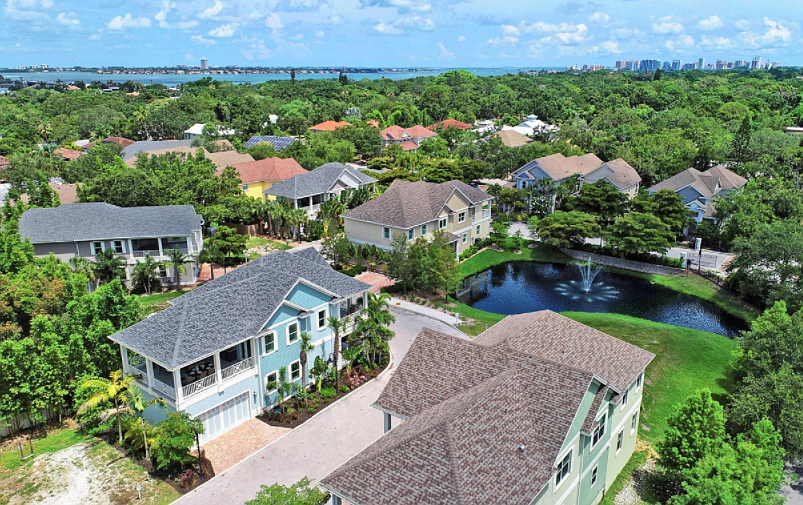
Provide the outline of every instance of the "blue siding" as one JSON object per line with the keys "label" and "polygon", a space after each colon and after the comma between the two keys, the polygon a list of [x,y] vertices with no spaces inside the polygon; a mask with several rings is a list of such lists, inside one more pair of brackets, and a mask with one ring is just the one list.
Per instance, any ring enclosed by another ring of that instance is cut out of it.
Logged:
{"label": "blue siding", "polygon": [[[230,385],[226,382],[222,383],[227,387],[219,392],[192,404],[182,409],[182,411],[190,413],[194,418],[202,413],[219,404],[233,398],[246,391],[259,391],[259,384],[256,376],[253,376]],[[254,397],[252,393],[250,397],[251,408],[258,407],[254,403]],[[203,393],[198,394],[203,395]]]}
{"label": "blue siding", "polygon": [[280,322],[285,321],[289,319],[294,318],[299,314],[299,311],[285,305],[282,305],[271,318],[266,325],[266,327],[269,327]]}
{"label": "blue siding", "polygon": [[[158,424],[167,418],[165,407],[157,405],[151,405],[144,411],[143,416],[146,422],[150,424]],[[155,398],[151,395],[145,390],[140,388],[144,403]],[[172,406],[166,405],[166,408],[170,411],[176,411]]]}
{"label": "blue siding", "polygon": [[331,300],[331,296],[325,294],[315,289],[301,283],[299,283],[294,287],[286,298],[287,301],[296,305],[309,309],[318,306]]}

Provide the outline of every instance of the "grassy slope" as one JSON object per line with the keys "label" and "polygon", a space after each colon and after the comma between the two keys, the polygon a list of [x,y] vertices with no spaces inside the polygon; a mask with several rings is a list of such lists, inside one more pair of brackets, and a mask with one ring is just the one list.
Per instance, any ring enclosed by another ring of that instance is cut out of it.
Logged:
{"label": "grassy slope", "polygon": [[283,242],[275,241],[269,239],[264,237],[250,237],[246,243],[246,248],[251,248],[265,245],[270,244],[277,249],[282,250],[288,250],[292,248],[292,247]]}
{"label": "grassy slope", "polygon": [[153,294],[151,295],[142,295],[138,297],[143,306],[147,306],[160,305],[165,304],[183,294],[185,293],[181,291],[168,291],[166,292]]}

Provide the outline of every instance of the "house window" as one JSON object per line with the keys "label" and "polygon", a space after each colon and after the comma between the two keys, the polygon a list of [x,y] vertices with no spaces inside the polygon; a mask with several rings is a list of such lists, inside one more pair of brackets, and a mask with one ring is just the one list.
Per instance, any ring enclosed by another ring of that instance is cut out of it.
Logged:
{"label": "house window", "polygon": [[458,214],[458,222],[461,223],[465,221],[466,219],[466,213],[467,212],[463,211]]}
{"label": "house window", "polygon": [[327,313],[325,309],[318,311],[318,329],[319,331],[325,328],[326,326],[326,315]]}
{"label": "house window", "polygon": [[595,466],[592,471],[591,476],[591,481],[590,486],[592,487],[596,484],[598,473],[598,466]]}
{"label": "house window", "polygon": [[94,241],[96,242],[91,242],[91,247],[93,255],[98,255],[103,252],[103,243],[99,241]]}
{"label": "house window", "polygon": [[408,239],[408,240],[412,240],[414,237],[414,229],[409,229],[407,233]]}
{"label": "house window", "polygon": [[481,235],[481,227],[479,224],[476,228],[476,235],[479,236]]}
{"label": "house window", "polygon": [[599,422],[598,426],[595,429],[592,434],[592,441],[590,450],[592,450],[602,438],[605,434],[606,428],[607,415],[603,415]]}
{"label": "house window", "polygon": [[278,371],[273,371],[265,376],[265,382],[266,394],[272,394],[276,392],[278,388],[278,382],[279,378]]}
{"label": "house window", "polygon": [[636,389],[640,388],[641,386],[643,374],[640,374],[637,379],[636,384]]}
{"label": "house window", "polygon": [[301,375],[301,368],[300,361],[297,360],[291,363],[289,367],[289,371],[290,381],[296,381],[300,379]]}
{"label": "house window", "polygon": [[124,241],[120,240],[116,240],[112,241],[113,250],[114,250],[115,254],[124,254],[125,250]]}
{"label": "house window", "polygon": [[390,228],[388,227],[383,227],[383,238],[387,240],[390,240],[391,236]]}
{"label": "house window", "polygon": [[243,184],[242,187],[242,191],[247,191],[249,187],[248,184]]}
{"label": "house window", "polygon": [[637,425],[638,413],[634,414],[633,415],[631,421],[631,434],[635,432],[637,427]]}
{"label": "house window", "polygon": [[299,338],[298,323],[293,323],[288,326],[287,333],[287,339],[288,345],[296,342]]}
{"label": "house window", "polygon": [[158,268],[160,277],[165,278],[163,277],[167,277],[167,268],[163,265],[159,265]]}
{"label": "house window", "polygon": [[427,234],[427,225],[425,224],[421,226],[421,234],[422,236]]}
{"label": "house window", "polygon": [[555,486],[557,487],[565,478],[571,471],[572,454],[571,450],[562,460],[558,466],[558,467],[555,479]]}
{"label": "house window", "polygon": [[445,229],[447,226],[447,218],[441,218],[439,221],[439,229]]}
{"label": "house window", "polygon": [[622,431],[618,434],[617,439],[616,450],[617,454],[622,448],[623,442],[623,431]]}
{"label": "house window", "polygon": [[622,399],[622,404],[621,409],[625,409],[623,408],[627,405],[628,401],[629,390],[628,390],[624,392]]}
{"label": "house window", "polygon": [[468,234],[467,233],[463,233],[462,236],[462,243],[466,243],[468,238]]}
{"label": "house window", "polygon": [[272,332],[267,334],[263,337],[264,341],[264,354],[269,354],[275,351],[276,349],[275,333]]}

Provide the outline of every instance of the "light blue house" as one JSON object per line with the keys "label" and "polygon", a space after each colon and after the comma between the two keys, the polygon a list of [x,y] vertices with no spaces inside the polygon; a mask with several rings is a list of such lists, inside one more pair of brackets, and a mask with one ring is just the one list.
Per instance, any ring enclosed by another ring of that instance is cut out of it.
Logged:
{"label": "light blue house", "polygon": [[[314,350],[308,353],[307,373],[318,355],[325,361],[333,356],[334,335],[327,323],[328,316],[351,317],[365,305],[369,285],[335,271],[313,248],[295,252],[277,252],[253,261],[174,300],[171,307],[111,336],[120,345],[124,372],[135,375],[145,397],[163,397],[169,409],[188,413],[202,420],[205,430],[200,440],[204,442],[259,414],[276,403],[276,393],[266,389],[266,385],[276,380],[280,367],[287,367],[287,380],[301,384],[300,336],[303,331],[311,333]],[[159,422],[164,416],[164,410],[154,408],[145,413],[150,422]]]}

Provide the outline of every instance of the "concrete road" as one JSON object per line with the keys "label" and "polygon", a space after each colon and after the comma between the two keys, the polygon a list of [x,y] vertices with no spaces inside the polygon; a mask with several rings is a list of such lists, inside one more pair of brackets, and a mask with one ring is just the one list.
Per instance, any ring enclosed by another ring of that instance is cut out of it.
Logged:
{"label": "concrete road", "polygon": [[[173,503],[181,505],[207,505],[240,504],[255,497],[261,486],[277,483],[289,485],[307,476],[315,482],[327,475],[382,436],[383,432],[383,414],[370,406],[378,397],[393,372],[394,367],[383,375],[316,415],[310,420]],[[465,337],[460,331],[431,318],[401,310],[395,309],[396,322],[391,327],[397,333],[390,345],[395,367],[409,349],[415,337],[424,326],[458,336]]]}

